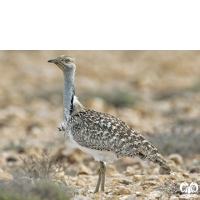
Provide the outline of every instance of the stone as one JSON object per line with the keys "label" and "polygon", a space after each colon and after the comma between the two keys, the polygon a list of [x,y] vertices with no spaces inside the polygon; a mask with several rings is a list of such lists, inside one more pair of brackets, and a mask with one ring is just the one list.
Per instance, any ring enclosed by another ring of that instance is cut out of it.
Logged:
{"label": "stone", "polygon": [[122,188],[120,189],[119,190],[119,194],[122,195],[127,195],[131,194],[131,190],[130,190],[126,188]]}
{"label": "stone", "polygon": [[82,180],[78,179],[76,182],[76,185],[79,186],[83,187],[86,183]]}
{"label": "stone", "polygon": [[92,174],[92,171],[86,166],[82,164],[80,164],[79,169],[79,173],[77,174],[88,174],[86,175]]}
{"label": "stone", "polygon": [[81,195],[77,195],[72,198],[70,199],[73,200],[89,200],[89,198],[85,196]]}
{"label": "stone", "polygon": [[106,200],[120,200],[120,197],[116,196],[110,196],[112,197],[107,197]]}
{"label": "stone", "polygon": [[132,183],[129,181],[124,180],[119,183],[126,185],[128,185]]}
{"label": "stone", "polygon": [[156,181],[145,181],[145,185],[151,186],[155,186],[159,183]]}
{"label": "stone", "polygon": [[141,193],[142,192],[138,191],[134,193],[138,196],[142,195],[141,194]]}
{"label": "stone", "polygon": [[183,177],[188,178],[190,177],[190,174],[188,173],[183,173],[183,175],[182,173]]}
{"label": "stone", "polygon": [[198,195],[194,194],[184,194],[179,196],[179,200],[194,200],[198,199]]}
{"label": "stone", "polygon": [[100,194],[95,193],[94,196],[95,199],[99,199],[103,196],[98,195]]}
{"label": "stone", "polygon": [[200,173],[200,166],[192,166],[189,172],[190,173]]}
{"label": "stone", "polygon": [[180,181],[184,180],[184,179],[183,175],[179,173],[173,172],[173,173],[169,175],[170,179]]}
{"label": "stone", "polygon": [[127,200],[135,200],[136,199],[136,195],[131,195],[127,196],[123,196],[125,197],[122,199]]}
{"label": "stone", "polygon": [[147,198],[150,199],[157,199],[155,198],[159,199],[161,195],[153,193],[149,194],[147,194]]}
{"label": "stone", "polygon": [[125,173],[125,175],[129,176],[137,174],[135,168],[132,166],[127,166]]}
{"label": "stone", "polygon": [[139,181],[145,180],[145,176],[143,175],[135,175],[134,174],[133,179],[134,182]]}
{"label": "stone", "polygon": [[170,200],[179,200],[179,198],[174,195],[170,197]]}
{"label": "stone", "polygon": [[183,164],[183,159],[181,155],[177,154],[171,154],[169,157],[169,159],[174,161],[175,163],[179,165]]}

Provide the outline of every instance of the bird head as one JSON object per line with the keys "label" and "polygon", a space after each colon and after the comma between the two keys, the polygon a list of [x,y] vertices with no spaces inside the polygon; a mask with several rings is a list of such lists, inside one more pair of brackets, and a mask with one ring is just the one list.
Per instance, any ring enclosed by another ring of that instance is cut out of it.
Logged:
{"label": "bird head", "polygon": [[64,72],[65,72],[69,71],[74,70],[76,69],[75,60],[75,59],[69,56],[63,55],[59,56],[58,58],[49,60],[48,62],[53,63],[54,63]]}

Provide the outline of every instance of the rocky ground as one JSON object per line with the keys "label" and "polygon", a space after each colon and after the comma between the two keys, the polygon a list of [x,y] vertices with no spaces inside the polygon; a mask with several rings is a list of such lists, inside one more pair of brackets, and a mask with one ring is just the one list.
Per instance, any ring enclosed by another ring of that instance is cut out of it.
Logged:
{"label": "rocky ground", "polygon": [[[109,199],[198,199],[200,194],[200,69],[200,51],[194,51],[0,51],[0,143],[0,200],[23,199]],[[146,163],[137,158],[122,158],[116,162],[107,166],[106,183],[106,191],[93,194],[97,179],[98,164],[89,156],[76,149],[72,149],[66,142],[64,137],[57,129],[62,119],[62,99],[63,79],[61,71],[53,65],[46,62],[50,59],[55,58],[63,53],[76,58],[77,68],[75,82],[76,94],[85,107],[99,111],[108,113],[120,118],[149,139],[165,157],[174,172],[170,175],[165,174],[158,166],[151,163]],[[199,189],[195,194],[185,195],[180,190],[180,185],[183,182],[199,184]]]}

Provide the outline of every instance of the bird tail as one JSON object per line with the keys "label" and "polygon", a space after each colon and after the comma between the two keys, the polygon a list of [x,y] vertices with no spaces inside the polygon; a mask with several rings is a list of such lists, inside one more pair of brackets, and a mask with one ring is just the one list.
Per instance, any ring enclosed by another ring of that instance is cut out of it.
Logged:
{"label": "bird tail", "polygon": [[171,173],[173,172],[170,167],[166,164],[166,161],[159,152],[152,144],[151,146],[152,148],[153,146],[152,151],[148,152],[150,151],[146,152],[142,151],[143,152],[139,153],[140,158],[146,161],[151,161],[156,164],[159,164],[166,172]]}
{"label": "bird tail", "polygon": [[159,152],[153,155],[149,155],[151,162],[152,160],[155,164],[159,164],[166,172],[171,173],[172,173],[172,171],[170,167],[166,164],[166,161]]}

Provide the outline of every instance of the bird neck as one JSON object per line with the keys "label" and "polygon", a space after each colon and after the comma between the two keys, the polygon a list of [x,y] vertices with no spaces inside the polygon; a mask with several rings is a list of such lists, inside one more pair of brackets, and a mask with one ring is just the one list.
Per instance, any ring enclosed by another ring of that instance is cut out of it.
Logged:
{"label": "bird neck", "polygon": [[71,114],[73,112],[74,106],[73,104],[75,92],[74,89],[74,78],[75,70],[71,70],[67,72],[64,72],[64,84],[63,101],[63,120],[68,121]]}

